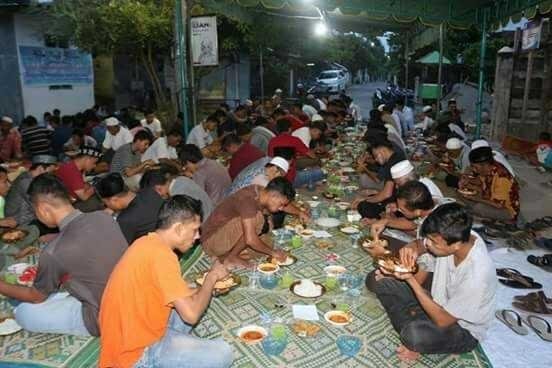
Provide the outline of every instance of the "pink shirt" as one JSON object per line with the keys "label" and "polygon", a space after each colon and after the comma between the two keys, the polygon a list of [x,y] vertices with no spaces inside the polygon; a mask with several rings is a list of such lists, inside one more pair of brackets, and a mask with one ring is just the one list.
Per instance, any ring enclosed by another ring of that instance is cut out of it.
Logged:
{"label": "pink shirt", "polygon": [[0,159],[6,161],[15,158],[19,158],[22,156],[21,143],[21,136],[17,129],[12,128],[6,136],[2,135],[0,137]]}

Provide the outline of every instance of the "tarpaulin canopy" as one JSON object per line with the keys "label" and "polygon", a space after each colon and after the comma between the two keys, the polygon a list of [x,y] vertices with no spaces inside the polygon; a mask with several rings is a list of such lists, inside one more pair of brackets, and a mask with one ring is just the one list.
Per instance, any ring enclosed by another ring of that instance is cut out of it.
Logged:
{"label": "tarpaulin canopy", "polygon": [[[421,58],[416,61],[417,63],[426,64],[439,64],[440,56],[439,52],[438,51],[434,51],[430,53]],[[451,64],[451,61],[447,58],[443,56],[442,59],[442,63],[445,64]]]}
{"label": "tarpaulin canopy", "polygon": [[354,16],[358,20],[364,19],[368,22],[373,21],[396,25],[412,23],[418,21],[425,25],[432,26],[443,23],[455,28],[464,28],[482,24],[485,16],[487,25],[508,19],[509,17],[520,18],[524,14],[529,17],[534,16],[539,8],[548,11],[552,8],[552,0],[414,0],[212,0],[217,3],[236,4],[246,7],[261,7],[266,9],[279,10],[286,9],[300,11],[311,9],[315,6],[336,16]]}

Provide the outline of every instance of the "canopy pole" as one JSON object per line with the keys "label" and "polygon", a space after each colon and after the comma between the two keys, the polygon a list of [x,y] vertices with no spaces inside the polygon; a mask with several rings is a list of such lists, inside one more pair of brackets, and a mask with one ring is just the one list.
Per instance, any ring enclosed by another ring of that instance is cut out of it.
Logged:
{"label": "canopy pole", "polygon": [[486,52],[487,34],[486,36],[487,20],[487,9],[483,9],[483,18],[482,31],[481,42],[480,55],[479,76],[478,91],[476,109],[476,127],[475,138],[479,140],[481,133],[482,117],[483,92],[485,72],[484,74]]}
{"label": "canopy pole", "polygon": [[187,0],[176,0],[175,4],[176,8],[175,14],[176,30],[176,66],[178,71],[177,73],[179,84],[179,99],[182,115],[182,127],[184,135],[186,136],[189,130],[189,124],[190,114],[188,100],[188,96],[189,84],[187,66],[187,28],[185,24],[187,20]]}
{"label": "canopy pole", "polygon": [[439,111],[437,112],[438,114],[441,108],[442,90],[442,85],[443,63],[444,41],[444,25],[442,22],[439,26],[439,53],[438,76],[438,91],[437,106]]}
{"label": "canopy pole", "polygon": [[259,62],[260,66],[259,68],[260,76],[261,102],[263,102],[265,98],[264,89],[264,76],[263,51],[263,47],[261,47],[259,53]]}

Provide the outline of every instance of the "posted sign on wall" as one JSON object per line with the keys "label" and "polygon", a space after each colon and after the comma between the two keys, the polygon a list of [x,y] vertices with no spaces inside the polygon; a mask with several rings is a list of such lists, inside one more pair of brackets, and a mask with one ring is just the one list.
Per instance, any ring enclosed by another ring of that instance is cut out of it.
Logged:
{"label": "posted sign on wall", "polygon": [[522,51],[533,50],[540,48],[541,33],[542,29],[542,25],[540,21],[532,21],[527,23],[526,27],[522,33]]}
{"label": "posted sign on wall", "polygon": [[191,17],[191,48],[193,64],[195,66],[215,66],[219,64],[218,59],[218,45],[217,24],[217,20],[216,16],[210,16],[206,17]]}

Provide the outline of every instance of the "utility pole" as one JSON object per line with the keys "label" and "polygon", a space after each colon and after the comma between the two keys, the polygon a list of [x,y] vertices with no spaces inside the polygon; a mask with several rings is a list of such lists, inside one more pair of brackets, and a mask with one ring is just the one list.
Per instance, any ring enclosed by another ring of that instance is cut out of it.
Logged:
{"label": "utility pole", "polygon": [[482,117],[483,91],[485,74],[485,65],[486,49],[487,37],[486,33],[487,29],[487,9],[483,9],[483,22],[481,32],[482,32],[481,41],[480,55],[479,76],[478,91],[476,109],[476,131],[475,136],[477,140],[479,138],[481,133]]}
{"label": "utility pole", "polygon": [[190,128],[190,109],[188,91],[189,93],[188,60],[187,45],[188,17],[187,0],[175,0],[175,7],[176,5],[175,14],[176,48],[176,59],[175,57],[178,80],[178,94],[181,111],[183,116],[182,123],[182,129],[185,136],[186,136]]}

